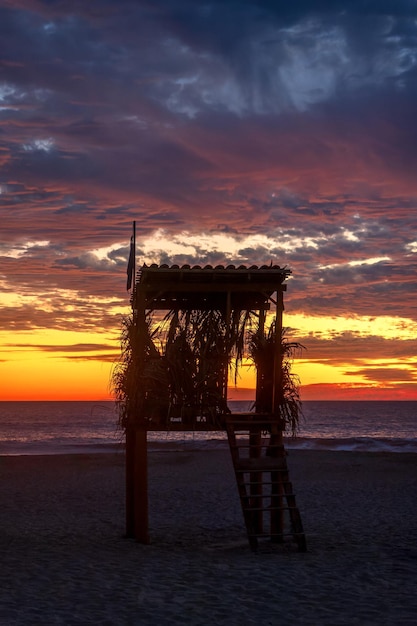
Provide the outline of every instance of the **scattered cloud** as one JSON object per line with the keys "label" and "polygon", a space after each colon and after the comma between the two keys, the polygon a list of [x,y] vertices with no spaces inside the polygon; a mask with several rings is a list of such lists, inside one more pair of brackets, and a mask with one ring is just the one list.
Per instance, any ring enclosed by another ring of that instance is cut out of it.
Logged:
{"label": "scattered cloud", "polygon": [[[129,301],[124,287],[132,221],[136,219],[138,263],[275,263],[292,268],[285,305],[288,315],[320,317],[324,335],[302,333],[310,357],[352,362],[366,381],[372,373],[366,362],[359,366],[360,352],[401,359],[416,356],[415,340],[409,336],[388,337],[382,327],[358,336],[354,319],[401,320],[409,334],[416,332],[417,310],[414,298],[417,270],[417,133],[415,119],[417,88],[417,27],[414,4],[407,0],[299,2],[291,5],[263,0],[197,3],[186,0],[157,0],[153,3],[105,0],[48,2],[44,0],[0,0],[1,69],[0,94],[0,210],[3,224],[0,246],[0,330],[21,334],[36,329],[89,329],[91,333],[117,329]],[[351,327],[329,339],[324,336],[330,316],[353,321]],[[389,370],[393,377],[411,372],[393,364]]]}

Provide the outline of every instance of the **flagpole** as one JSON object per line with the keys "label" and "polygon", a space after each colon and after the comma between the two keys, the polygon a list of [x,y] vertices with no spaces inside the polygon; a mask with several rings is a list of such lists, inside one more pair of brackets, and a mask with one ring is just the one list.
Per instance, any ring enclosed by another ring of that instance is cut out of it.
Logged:
{"label": "flagpole", "polygon": [[133,287],[132,291],[133,299],[132,301],[134,301],[136,288],[136,222],[134,219],[133,224],[133,253],[134,251],[133,258]]}

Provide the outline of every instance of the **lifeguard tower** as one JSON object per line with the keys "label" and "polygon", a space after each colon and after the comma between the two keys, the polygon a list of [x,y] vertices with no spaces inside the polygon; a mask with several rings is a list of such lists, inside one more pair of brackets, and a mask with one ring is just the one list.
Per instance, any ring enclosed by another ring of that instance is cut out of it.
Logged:
{"label": "lifeguard tower", "polygon": [[[284,342],[282,324],[283,296],[290,270],[274,264],[250,267],[169,265],[142,265],[135,278],[131,301],[132,314],[125,326],[123,362],[116,375],[121,420],[126,436],[126,535],[142,543],[149,543],[148,510],[147,431],[226,431],[230,449],[250,547],[255,550],[264,537],[275,543],[294,542],[299,551],[306,551],[305,535],[289,477],[282,433],[294,426],[300,404],[288,371],[288,353],[294,345]],[[249,349],[256,371],[255,412],[230,413],[227,403],[227,390],[230,368],[238,366]]]}

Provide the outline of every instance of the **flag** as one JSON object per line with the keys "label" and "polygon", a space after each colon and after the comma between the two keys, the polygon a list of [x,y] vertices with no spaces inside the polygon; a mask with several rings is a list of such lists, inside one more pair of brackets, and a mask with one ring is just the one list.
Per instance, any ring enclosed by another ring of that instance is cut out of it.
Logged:
{"label": "flag", "polygon": [[128,263],[127,268],[127,290],[131,289],[132,287],[134,277],[135,265],[135,240],[133,235],[130,241],[130,250]]}

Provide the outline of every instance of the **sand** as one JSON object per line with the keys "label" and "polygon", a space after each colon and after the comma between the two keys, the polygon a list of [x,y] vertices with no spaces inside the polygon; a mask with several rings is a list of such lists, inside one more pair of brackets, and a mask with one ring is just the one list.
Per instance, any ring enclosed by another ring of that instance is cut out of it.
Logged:
{"label": "sand", "polygon": [[227,450],[186,450],[175,452],[168,448],[150,453],[150,518],[152,545],[145,546],[124,538],[124,454],[111,454],[0,458],[0,537],[0,625],[171,625],[312,625],[415,625],[417,621],[417,455],[374,453],[291,451],[288,460],[308,543],[308,553],[283,548],[252,553],[248,546],[233,473]]}

